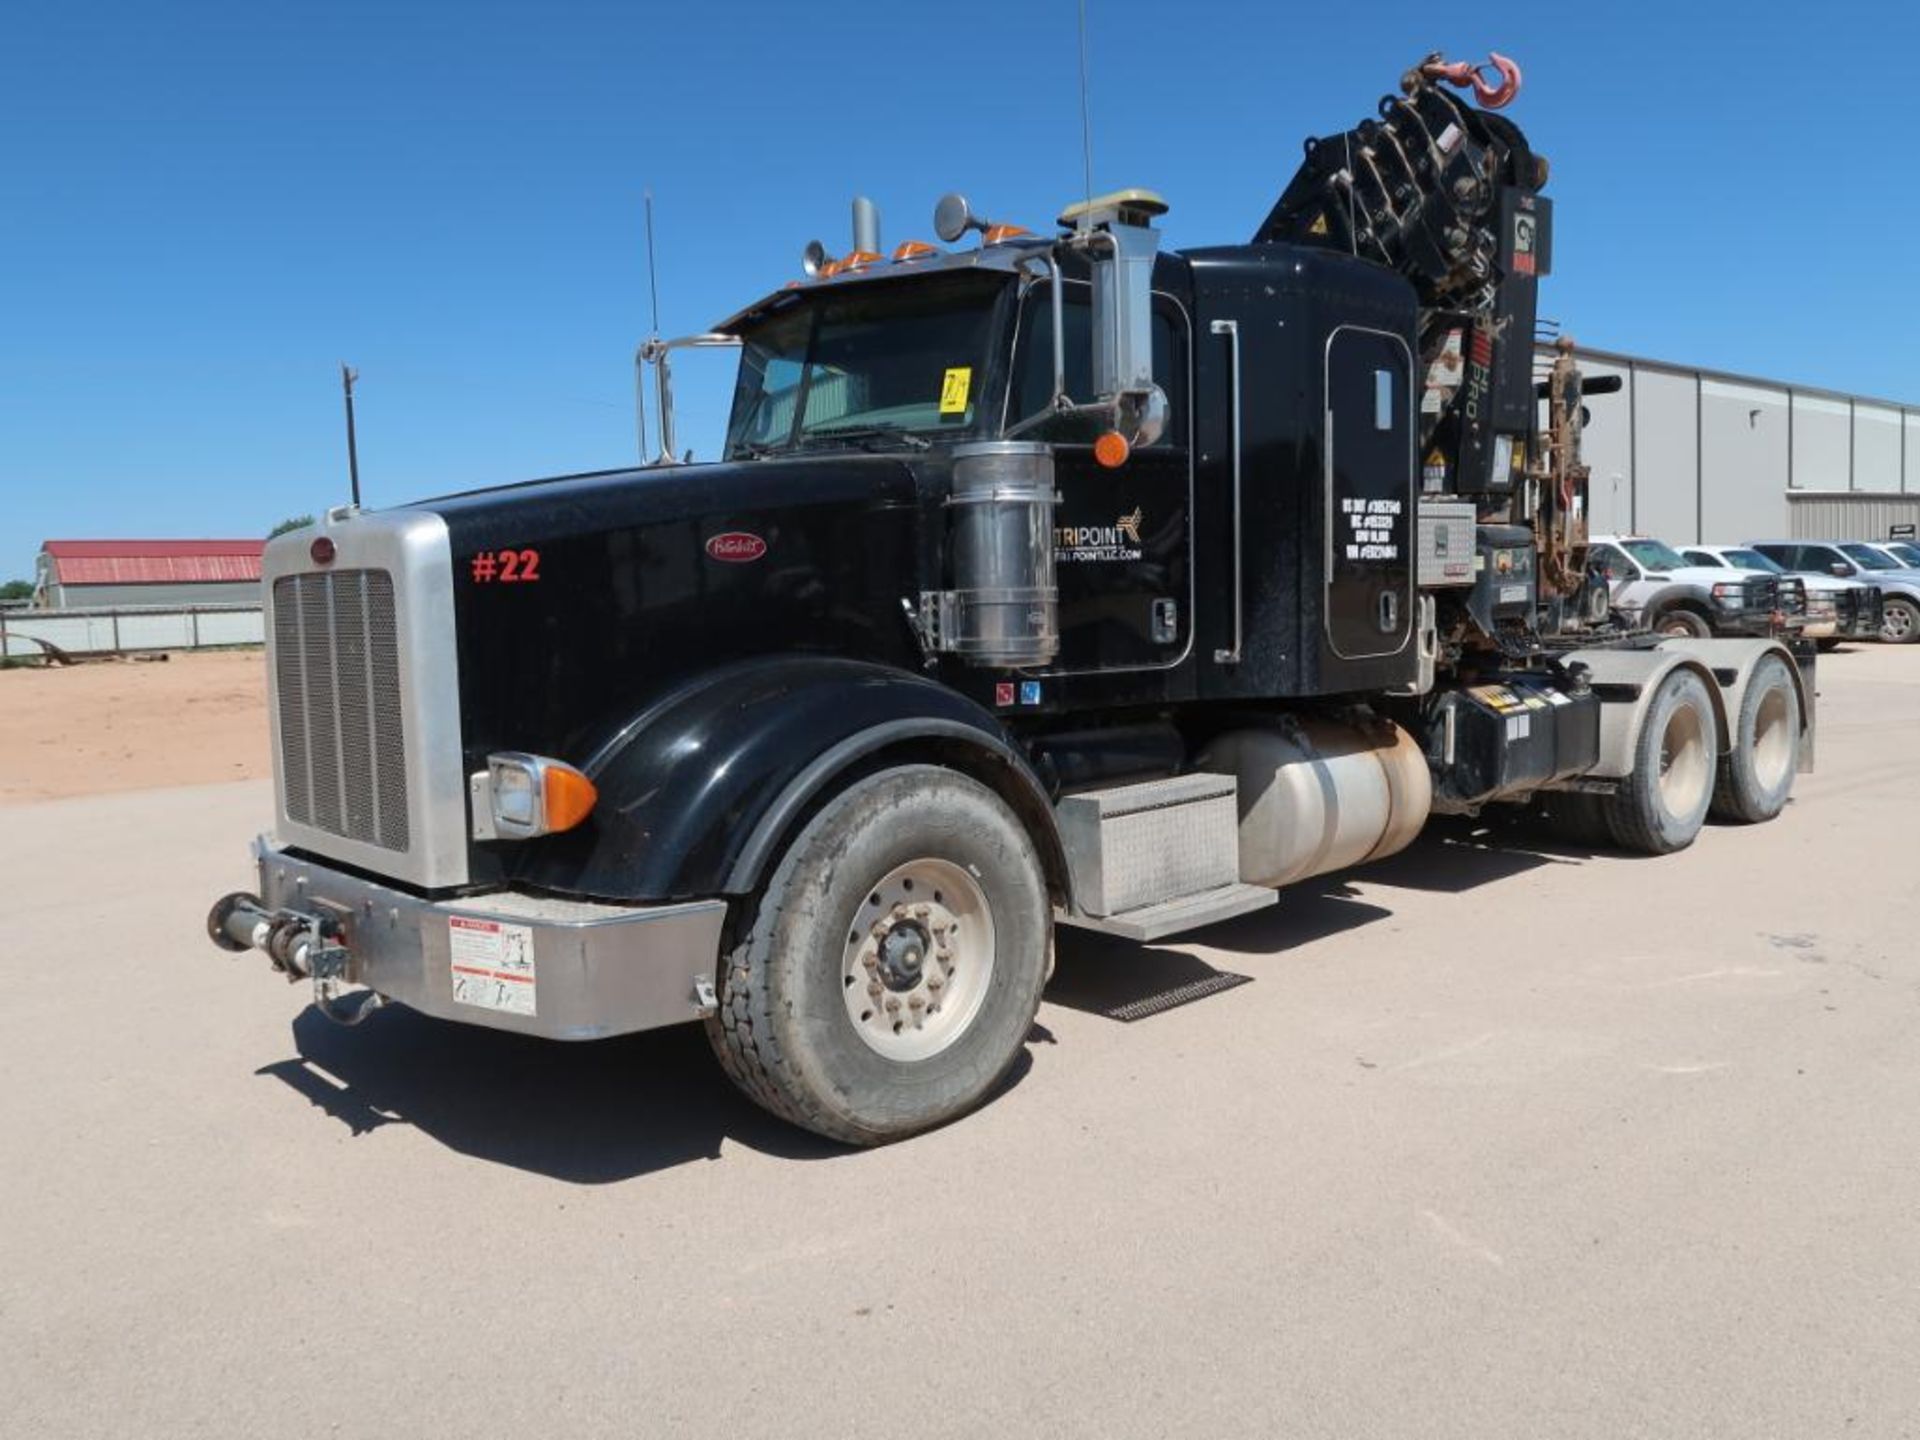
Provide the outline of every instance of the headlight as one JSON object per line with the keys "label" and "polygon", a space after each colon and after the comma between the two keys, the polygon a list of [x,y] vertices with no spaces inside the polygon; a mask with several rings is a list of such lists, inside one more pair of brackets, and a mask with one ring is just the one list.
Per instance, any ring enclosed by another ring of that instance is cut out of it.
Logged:
{"label": "headlight", "polygon": [[1730,606],[1739,606],[1744,600],[1744,587],[1738,583],[1717,583],[1712,586],[1712,595],[1717,603]]}
{"label": "headlight", "polygon": [[597,800],[597,789],[583,773],[562,761],[518,752],[490,754],[487,771],[473,778],[473,824],[475,839],[524,839],[574,828],[589,815]]}

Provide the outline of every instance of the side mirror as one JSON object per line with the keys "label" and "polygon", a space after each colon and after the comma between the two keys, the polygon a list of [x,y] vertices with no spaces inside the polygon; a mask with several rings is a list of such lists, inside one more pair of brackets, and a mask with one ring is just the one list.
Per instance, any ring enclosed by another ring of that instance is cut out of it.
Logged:
{"label": "side mirror", "polygon": [[1828,567],[1831,574],[1840,577],[1849,577],[1856,573],[1856,567],[1849,563],[1842,561],[1834,561]]}
{"label": "side mirror", "polygon": [[1154,382],[1152,348],[1152,278],[1160,235],[1149,222],[1167,209],[1165,201],[1148,191],[1127,191],[1067,208],[1060,223],[1076,230],[1070,243],[1086,245],[1092,261],[1092,376],[1097,402],[1110,408],[1114,426],[1131,447],[1151,444],[1163,434],[1170,407],[1166,396]]}
{"label": "side mirror", "polygon": [[935,233],[942,242],[951,244],[961,239],[969,229],[987,230],[988,222],[973,212],[966,198],[955,191],[942,196],[936,204],[933,222]]}

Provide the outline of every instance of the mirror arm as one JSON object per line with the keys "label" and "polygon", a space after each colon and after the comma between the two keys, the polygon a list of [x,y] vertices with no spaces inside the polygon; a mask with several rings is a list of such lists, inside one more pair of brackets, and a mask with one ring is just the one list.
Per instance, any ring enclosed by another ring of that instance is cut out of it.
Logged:
{"label": "mirror arm", "polygon": [[[640,345],[635,353],[636,387],[636,404],[642,463],[649,466],[685,463],[675,456],[675,432],[669,357],[673,350],[687,348],[737,348],[744,344],[740,336],[716,332],[703,333],[667,340],[652,335]],[[656,394],[660,423],[660,451],[651,460],[646,457],[646,430],[644,408],[644,366],[655,365]]]}

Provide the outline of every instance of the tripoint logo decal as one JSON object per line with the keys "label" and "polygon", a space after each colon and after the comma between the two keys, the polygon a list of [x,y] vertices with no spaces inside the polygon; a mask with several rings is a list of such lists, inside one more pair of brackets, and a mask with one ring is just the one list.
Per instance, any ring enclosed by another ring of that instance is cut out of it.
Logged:
{"label": "tripoint logo decal", "polygon": [[725,563],[748,563],[759,559],[767,553],[768,544],[761,536],[747,532],[724,532],[709,539],[705,546],[706,553],[711,559]]}
{"label": "tripoint logo decal", "polygon": [[1139,560],[1142,555],[1140,529],[1143,519],[1143,510],[1137,506],[1132,512],[1119,516],[1111,525],[1097,526],[1064,525],[1055,528],[1055,562],[1106,562]]}

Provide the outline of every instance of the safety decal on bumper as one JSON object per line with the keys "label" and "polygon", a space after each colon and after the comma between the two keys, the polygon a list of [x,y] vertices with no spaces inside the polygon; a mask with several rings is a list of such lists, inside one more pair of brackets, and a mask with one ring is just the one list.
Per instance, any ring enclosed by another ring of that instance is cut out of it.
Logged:
{"label": "safety decal on bumper", "polygon": [[536,1015],[536,974],[533,933],[530,927],[454,915],[448,919],[452,997],[458,1003],[528,1016]]}

